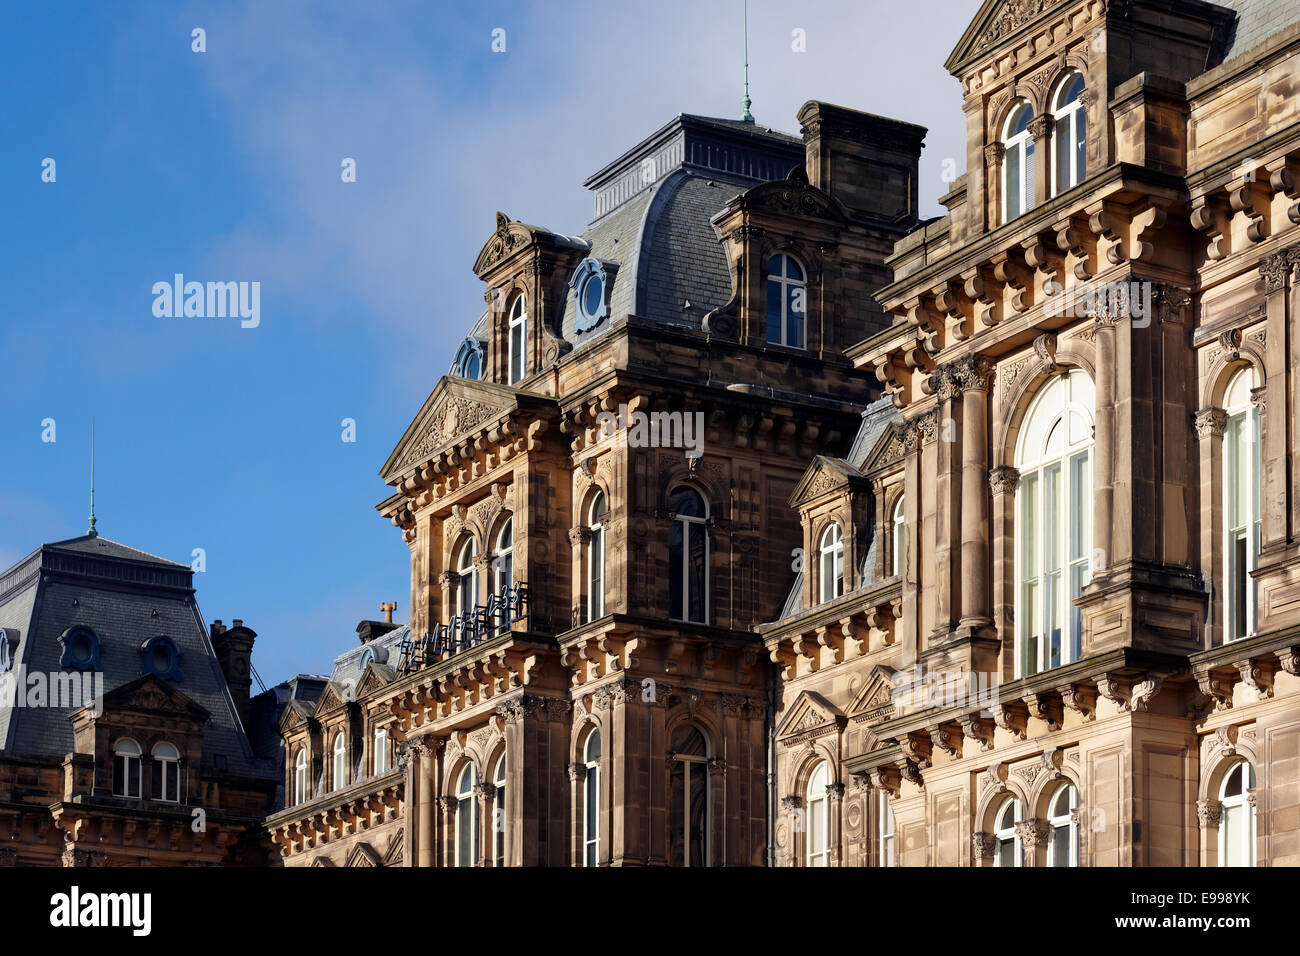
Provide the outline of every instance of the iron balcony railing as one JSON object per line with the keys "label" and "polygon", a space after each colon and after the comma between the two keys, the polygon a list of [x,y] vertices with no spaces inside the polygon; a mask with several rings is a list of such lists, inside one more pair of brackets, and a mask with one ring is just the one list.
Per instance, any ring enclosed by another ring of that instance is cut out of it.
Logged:
{"label": "iron balcony railing", "polygon": [[531,602],[529,588],[525,582],[518,582],[489,596],[488,603],[477,607],[470,614],[453,616],[448,623],[437,625],[435,630],[415,639],[408,633],[401,642],[398,674],[406,674],[446,657],[453,656],[482,643],[511,628],[514,623],[530,618]]}

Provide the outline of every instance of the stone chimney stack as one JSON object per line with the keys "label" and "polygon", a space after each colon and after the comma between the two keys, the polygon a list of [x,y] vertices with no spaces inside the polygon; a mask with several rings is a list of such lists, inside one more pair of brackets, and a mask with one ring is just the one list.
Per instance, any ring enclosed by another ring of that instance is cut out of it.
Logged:
{"label": "stone chimney stack", "polygon": [[242,724],[248,730],[251,711],[250,705],[251,673],[251,654],[257,635],[251,629],[244,626],[242,619],[233,619],[231,628],[227,629],[220,620],[213,620],[210,629],[210,639]]}
{"label": "stone chimney stack", "polygon": [[920,153],[927,130],[920,126],[817,101],[808,101],[798,113],[806,154],[806,166],[809,182],[839,199],[855,217],[906,231],[918,222],[918,169]]}

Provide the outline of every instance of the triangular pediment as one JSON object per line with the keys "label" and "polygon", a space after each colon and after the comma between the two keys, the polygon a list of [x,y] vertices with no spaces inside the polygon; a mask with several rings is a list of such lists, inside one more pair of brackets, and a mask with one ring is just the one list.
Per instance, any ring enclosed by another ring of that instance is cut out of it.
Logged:
{"label": "triangular pediment", "polygon": [[318,856],[311,862],[311,867],[333,867],[336,865],[328,857]]}
{"label": "triangular pediment", "polygon": [[906,453],[906,448],[902,440],[899,429],[896,425],[891,425],[882,434],[868,455],[861,470],[863,474],[870,475],[889,470],[900,465]]}
{"label": "triangular pediment", "polygon": [[313,712],[311,707],[304,705],[301,701],[293,700],[287,704],[280,718],[279,728],[282,733],[307,723],[311,720]]}
{"label": "triangular pediment", "polygon": [[381,689],[394,679],[395,673],[393,669],[386,664],[375,661],[371,661],[367,666],[357,686],[356,696],[360,699],[365,698],[371,693]]}
{"label": "triangular pediment", "polygon": [[820,694],[810,691],[804,691],[796,698],[789,711],[777,729],[777,738],[788,737],[824,728],[828,729],[833,725],[843,722],[845,715],[836,707]]}
{"label": "triangular pediment", "polygon": [[541,397],[494,383],[442,376],[379,472],[382,478],[391,483],[393,478],[427,461],[463,437],[524,407],[531,407],[547,401]]}
{"label": "triangular pediment", "polygon": [[329,681],[316,704],[314,715],[318,716],[329,713],[342,707],[351,699],[355,699],[355,693],[350,694],[345,686],[334,681]]}
{"label": "triangular pediment", "polygon": [[1054,10],[1076,0],[985,0],[945,63],[945,68],[955,74],[968,61],[983,51],[995,46]]}
{"label": "triangular pediment", "polygon": [[404,835],[404,828],[399,828],[390,841],[386,850],[383,856],[383,866],[401,866],[403,859]]}
{"label": "triangular pediment", "polygon": [[865,715],[865,720],[870,723],[885,719],[893,714],[893,704],[894,678],[898,671],[886,665],[877,665],[873,669],[864,686],[850,707],[848,712],[851,717]]}
{"label": "triangular pediment", "polygon": [[108,712],[133,712],[186,717],[200,723],[206,722],[211,713],[195,702],[168,682],[151,673],[120,686],[103,696],[103,711]]}
{"label": "triangular pediment", "polygon": [[790,506],[796,508],[805,502],[847,486],[855,480],[860,480],[862,476],[857,470],[841,459],[818,455],[814,459],[791,495],[788,502]]}
{"label": "triangular pediment", "polygon": [[382,867],[383,863],[378,853],[367,842],[358,842],[348,856],[345,866],[350,868],[355,867]]}

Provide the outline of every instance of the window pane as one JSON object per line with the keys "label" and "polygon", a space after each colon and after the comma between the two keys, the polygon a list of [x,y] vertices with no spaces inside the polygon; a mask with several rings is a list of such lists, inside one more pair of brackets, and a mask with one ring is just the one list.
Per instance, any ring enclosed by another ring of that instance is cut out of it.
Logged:
{"label": "window pane", "polygon": [[780,343],[782,339],[782,287],[780,282],[769,279],[767,283],[767,338],[769,342]]}
{"label": "window pane", "polygon": [[1073,156],[1071,123],[1069,113],[1057,120],[1053,136],[1055,147],[1055,171],[1056,193],[1067,191],[1073,184],[1071,179]]}
{"label": "window pane", "polygon": [[1074,180],[1076,184],[1082,182],[1086,177],[1086,152],[1087,124],[1086,113],[1084,109],[1080,108],[1073,113],[1074,133],[1075,175]]}
{"label": "window pane", "polygon": [[1007,148],[1004,160],[1005,165],[1004,180],[1006,203],[1006,218],[1010,220],[1020,216],[1020,175],[1021,161],[1019,144]]}
{"label": "window pane", "polygon": [[670,560],[669,565],[669,596],[670,616],[679,619],[684,618],[683,591],[683,531],[685,523],[681,521],[672,521],[669,533]]}
{"label": "window pane", "polygon": [[1056,867],[1068,867],[1070,863],[1070,856],[1071,828],[1069,824],[1053,826],[1051,831],[1049,849],[1050,865]]}
{"label": "window pane", "polygon": [[1248,805],[1239,804],[1223,808],[1221,822],[1224,833],[1225,857],[1224,866],[1246,866],[1245,842],[1242,837],[1244,816],[1250,809]]}
{"label": "window pane", "polygon": [[687,527],[689,538],[688,542],[689,580],[689,610],[688,619],[697,622],[705,622],[705,606],[704,602],[705,588],[705,529],[701,524],[689,523]]}
{"label": "window pane", "polygon": [[1035,174],[1034,163],[1035,143],[1033,139],[1027,139],[1025,143],[1024,174],[1024,208],[1027,212],[1035,207]]}
{"label": "window pane", "polygon": [[803,347],[803,337],[804,317],[807,305],[806,300],[806,290],[802,285],[796,286],[792,285],[787,287],[786,332],[785,344],[794,347]]}
{"label": "window pane", "polygon": [[810,852],[814,857],[814,865],[822,865],[823,861],[818,858],[824,849],[823,839],[825,823],[825,812],[824,799],[810,802],[808,810],[808,837]]}
{"label": "window pane", "polygon": [[1003,867],[1012,867],[1016,866],[1014,850],[1014,839],[1007,839],[998,841],[997,861],[997,865]]}

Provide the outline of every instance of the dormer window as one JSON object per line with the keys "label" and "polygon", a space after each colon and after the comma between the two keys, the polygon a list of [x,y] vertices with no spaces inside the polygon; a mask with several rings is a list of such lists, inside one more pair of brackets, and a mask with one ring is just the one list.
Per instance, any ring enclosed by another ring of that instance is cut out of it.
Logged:
{"label": "dormer window", "polygon": [[509,384],[515,384],[524,378],[527,368],[527,314],[526,297],[521,293],[515,299],[511,308],[509,320],[509,331],[508,362]]}
{"label": "dormer window", "polygon": [[767,342],[797,348],[805,348],[805,320],[807,312],[807,292],[805,271],[799,262],[790,255],[782,253],[770,257],[767,264]]}
{"label": "dormer window", "polygon": [[472,338],[465,338],[458,349],[452,367],[452,374],[458,377],[474,380],[482,379],[484,364],[484,349],[482,343]]}
{"label": "dormer window", "polygon": [[573,291],[576,308],[576,318],[575,327],[578,332],[585,332],[597,326],[608,314],[608,308],[606,302],[606,291],[607,287],[605,269],[598,260],[588,258],[581,263],[570,281],[570,286]]}
{"label": "dormer window", "polygon": [[75,626],[63,632],[59,639],[62,650],[59,667],[74,669],[80,671],[97,671],[101,669],[100,658],[100,641],[94,631],[84,626]]}
{"label": "dormer window", "polygon": [[1084,90],[1084,80],[1081,74],[1074,73],[1061,83],[1053,100],[1054,180],[1054,195],[1064,192],[1082,182],[1086,175],[1086,147],[1087,125],[1085,108],[1081,98]]}
{"label": "dormer window", "polygon": [[156,636],[144,642],[140,650],[145,672],[155,674],[161,678],[178,682],[182,679],[179,666],[180,652],[173,640],[165,636]]}
{"label": "dormer window", "polygon": [[1009,222],[1034,207],[1034,140],[1028,128],[1032,115],[1032,107],[1027,103],[1022,103],[1012,109],[1004,127],[1003,138],[1005,150],[1003,161],[1003,222]]}

